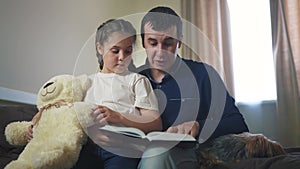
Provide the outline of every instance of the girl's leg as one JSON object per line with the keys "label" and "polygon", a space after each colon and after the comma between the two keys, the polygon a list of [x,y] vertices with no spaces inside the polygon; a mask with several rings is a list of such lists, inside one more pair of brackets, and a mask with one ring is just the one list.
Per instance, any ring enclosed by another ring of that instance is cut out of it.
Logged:
{"label": "girl's leg", "polygon": [[79,158],[76,164],[72,169],[102,169],[103,167],[103,161],[100,159],[102,158],[98,156],[98,151],[97,153],[98,146],[95,144],[90,140],[88,140],[88,142],[83,146],[79,156]]}
{"label": "girl's leg", "polygon": [[139,158],[133,158],[122,156],[116,155],[110,152],[103,149],[102,150],[102,158],[104,162],[104,169],[137,169],[138,164],[140,160]]}

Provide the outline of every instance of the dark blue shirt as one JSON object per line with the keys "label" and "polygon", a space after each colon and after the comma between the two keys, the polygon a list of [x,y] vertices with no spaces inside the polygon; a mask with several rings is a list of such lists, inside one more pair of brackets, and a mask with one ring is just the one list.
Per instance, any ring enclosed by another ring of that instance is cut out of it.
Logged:
{"label": "dark blue shirt", "polygon": [[153,80],[151,76],[150,70],[147,65],[138,68],[138,72],[148,77],[157,96],[163,125],[163,130],[167,130],[171,126],[177,125],[189,121],[198,121],[200,125],[199,139],[205,140],[209,138],[213,138],[230,133],[240,133],[249,131],[244,119],[235,104],[235,100],[231,97],[219,75],[214,68],[205,63],[188,60],[177,57],[175,62],[160,83]]}

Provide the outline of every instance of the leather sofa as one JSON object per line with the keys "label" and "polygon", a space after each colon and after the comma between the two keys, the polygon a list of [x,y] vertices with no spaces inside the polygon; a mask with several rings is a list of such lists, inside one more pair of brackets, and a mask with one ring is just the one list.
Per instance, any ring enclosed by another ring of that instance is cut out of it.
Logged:
{"label": "leather sofa", "polygon": [[6,140],[4,133],[5,128],[7,124],[13,121],[22,121],[26,120],[27,121],[31,120],[34,115],[35,114],[36,114],[38,110],[37,109],[34,105],[0,105],[0,131],[1,129],[0,138],[0,168],[4,168],[6,164],[7,164],[11,161],[18,158],[18,156],[22,151],[24,148],[24,146],[14,146],[9,144]]}

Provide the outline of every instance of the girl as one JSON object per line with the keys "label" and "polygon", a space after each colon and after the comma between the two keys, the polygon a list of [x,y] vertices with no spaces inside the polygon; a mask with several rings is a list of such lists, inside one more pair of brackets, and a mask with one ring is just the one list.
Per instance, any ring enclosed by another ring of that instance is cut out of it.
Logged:
{"label": "girl", "polygon": [[[130,22],[120,19],[115,20],[109,20],[98,27],[96,35],[96,48],[97,56],[101,71],[91,75],[92,85],[86,94],[85,101],[99,105],[92,113],[95,122],[100,126],[108,123],[112,125],[125,126],[138,128],[147,133],[156,130],[161,130],[162,126],[158,111],[157,101],[150,83],[146,77],[139,74],[128,71],[128,67],[131,61],[131,56],[133,51],[136,38],[136,31]],[[118,168],[137,168],[139,160],[135,158],[124,157],[105,150],[102,146],[98,146],[98,156],[102,159],[105,169]]]}

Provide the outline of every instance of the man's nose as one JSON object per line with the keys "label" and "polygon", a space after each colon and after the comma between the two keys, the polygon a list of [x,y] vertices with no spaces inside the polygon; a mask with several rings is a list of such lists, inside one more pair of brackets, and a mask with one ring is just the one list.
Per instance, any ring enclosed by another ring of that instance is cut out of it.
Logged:
{"label": "man's nose", "polygon": [[159,55],[163,55],[163,50],[164,52],[163,45],[159,44],[158,46],[157,44],[156,50],[156,54]]}

